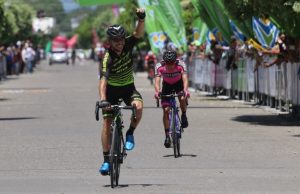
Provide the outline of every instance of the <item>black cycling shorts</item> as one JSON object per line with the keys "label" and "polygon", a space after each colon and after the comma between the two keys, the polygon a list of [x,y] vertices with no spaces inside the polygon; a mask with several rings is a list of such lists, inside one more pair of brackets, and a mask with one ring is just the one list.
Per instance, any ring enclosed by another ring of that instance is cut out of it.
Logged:
{"label": "black cycling shorts", "polygon": [[[179,81],[174,84],[172,84],[172,85],[165,82],[162,83],[162,94],[164,95],[168,95],[174,93],[172,92],[178,93],[182,91],[183,91],[184,87],[183,86],[183,81],[181,78]],[[161,101],[161,105],[163,108],[169,106],[170,106],[169,99],[170,98],[162,98]]]}
{"label": "black cycling shorts", "polygon": [[[128,106],[130,106],[132,101],[139,101],[143,102],[142,96],[141,95],[136,89],[134,84],[130,84],[125,86],[112,86],[108,84],[106,90],[106,94],[107,100],[111,105],[115,105],[119,103],[119,100],[121,100]],[[102,110],[103,118],[112,117],[112,111],[108,110]]]}
{"label": "black cycling shorts", "polygon": [[172,92],[178,93],[179,92],[183,91],[183,81],[181,78],[179,81],[174,84],[169,84],[165,82],[162,83],[162,94],[166,95],[171,94],[172,94]]}

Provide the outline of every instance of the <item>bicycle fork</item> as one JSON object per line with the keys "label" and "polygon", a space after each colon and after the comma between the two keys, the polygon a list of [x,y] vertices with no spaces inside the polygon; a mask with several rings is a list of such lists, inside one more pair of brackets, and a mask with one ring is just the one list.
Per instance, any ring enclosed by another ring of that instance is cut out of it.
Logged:
{"label": "bicycle fork", "polygon": [[121,144],[120,148],[121,146],[120,154],[119,152],[118,159],[121,164],[122,164],[124,159],[126,158],[127,154],[125,148],[125,141],[123,136],[123,132],[122,130],[124,127],[123,122],[122,120],[118,120],[112,125],[112,129],[116,124],[116,128],[118,131],[118,135],[120,145]]}

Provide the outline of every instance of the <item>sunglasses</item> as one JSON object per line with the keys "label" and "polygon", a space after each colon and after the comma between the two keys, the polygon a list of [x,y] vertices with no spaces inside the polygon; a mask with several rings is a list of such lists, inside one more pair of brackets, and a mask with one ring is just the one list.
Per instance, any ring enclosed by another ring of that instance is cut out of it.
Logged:
{"label": "sunglasses", "polygon": [[172,65],[176,62],[175,61],[173,62],[165,62],[166,65]]}
{"label": "sunglasses", "polygon": [[126,40],[123,38],[111,38],[110,40],[114,42],[118,42]]}

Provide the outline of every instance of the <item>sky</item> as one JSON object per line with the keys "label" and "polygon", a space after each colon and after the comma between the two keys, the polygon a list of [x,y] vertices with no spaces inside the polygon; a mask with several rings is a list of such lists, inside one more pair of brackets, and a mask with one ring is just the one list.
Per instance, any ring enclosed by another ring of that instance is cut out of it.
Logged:
{"label": "sky", "polygon": [[72,11],[80,7],[76,2],[75,4],[75,0],[60,0],[62,3],[65,11],[68,12]]}

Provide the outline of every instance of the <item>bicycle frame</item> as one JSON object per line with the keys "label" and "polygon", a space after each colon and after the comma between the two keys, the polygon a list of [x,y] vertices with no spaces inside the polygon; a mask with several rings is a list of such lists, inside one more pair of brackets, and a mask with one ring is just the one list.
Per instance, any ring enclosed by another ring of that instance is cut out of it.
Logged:
{"label": "bicycle frame", "polygon": [[176,130],[177,134],[179,132],[178,129],[180,125],[181,122],[178,114],[179,110],[179,109],[176,102],[175,98],[171,98],[170,101],[171,107],[170,105],[171,109],[169,114],[169,118],[173,118],[173,120],[175,115],[175,123],[174,123],[177,128],[176,127],[177,132]]}
{"label": "bicycle frame", "polygon": [[172,139],[173,146],[174,152],[174,157],[176,158],[180,156],[180,144],[181,134],[183,130],[181,127],[181,123],[178,112],[179,112],[179,109],[177,105],[175,97],[179,97],[184,95],[182,93],[176,94],[172,93],[174,94],[166,95],[161,95],[161,98],[168,98],[168,99],[170,103],[169,120],[170,126],[170,132]]}
{"label": "bicycle frame", "polygon": [[177,106],[175,97],[170,99],[171,109],[169,113],[170,129],[173,144],[174,156],[176,158],[180,156],[180,146],[181,130],[181,126],[178,113],[178,108]]}
{"label": "bicycle frame", "polygon": [[95,112],[96,116],[96,120],[99,120],[99,108],[105,108],[109,106],[113,111],[113,120],[111,124],[111,138],[110,159],[110,172],[109,172],[111,183],[111,187],[113,188],[118,185],[119,181],[120,170],[120,166],[123,162],[123,158],[126,157],[125,143],[122,130],[124,128],[122,114],[121,109],[131,109],[132,111],[132,117],[136,119],[136,109],[135,105],[133,106],[110,105],[106,103],[105,105],[101,105],[98,101],[96,104],[96,108]]}
{"label": "bicycle frame", "polygon": [[118,185],[119,178],[120,172],[120,165],[123,161],[123,157],[127,156],[126,155],[126,151],[124,148],[124,140],[122,130],[124,128],[123,123],[122,114],[119,107],[115,107],[113,110],[114,114],[113,112],[114,117],[113,121],[111,125],[111,138],[110,159],[110,171],[111,187],[113,188]]}

